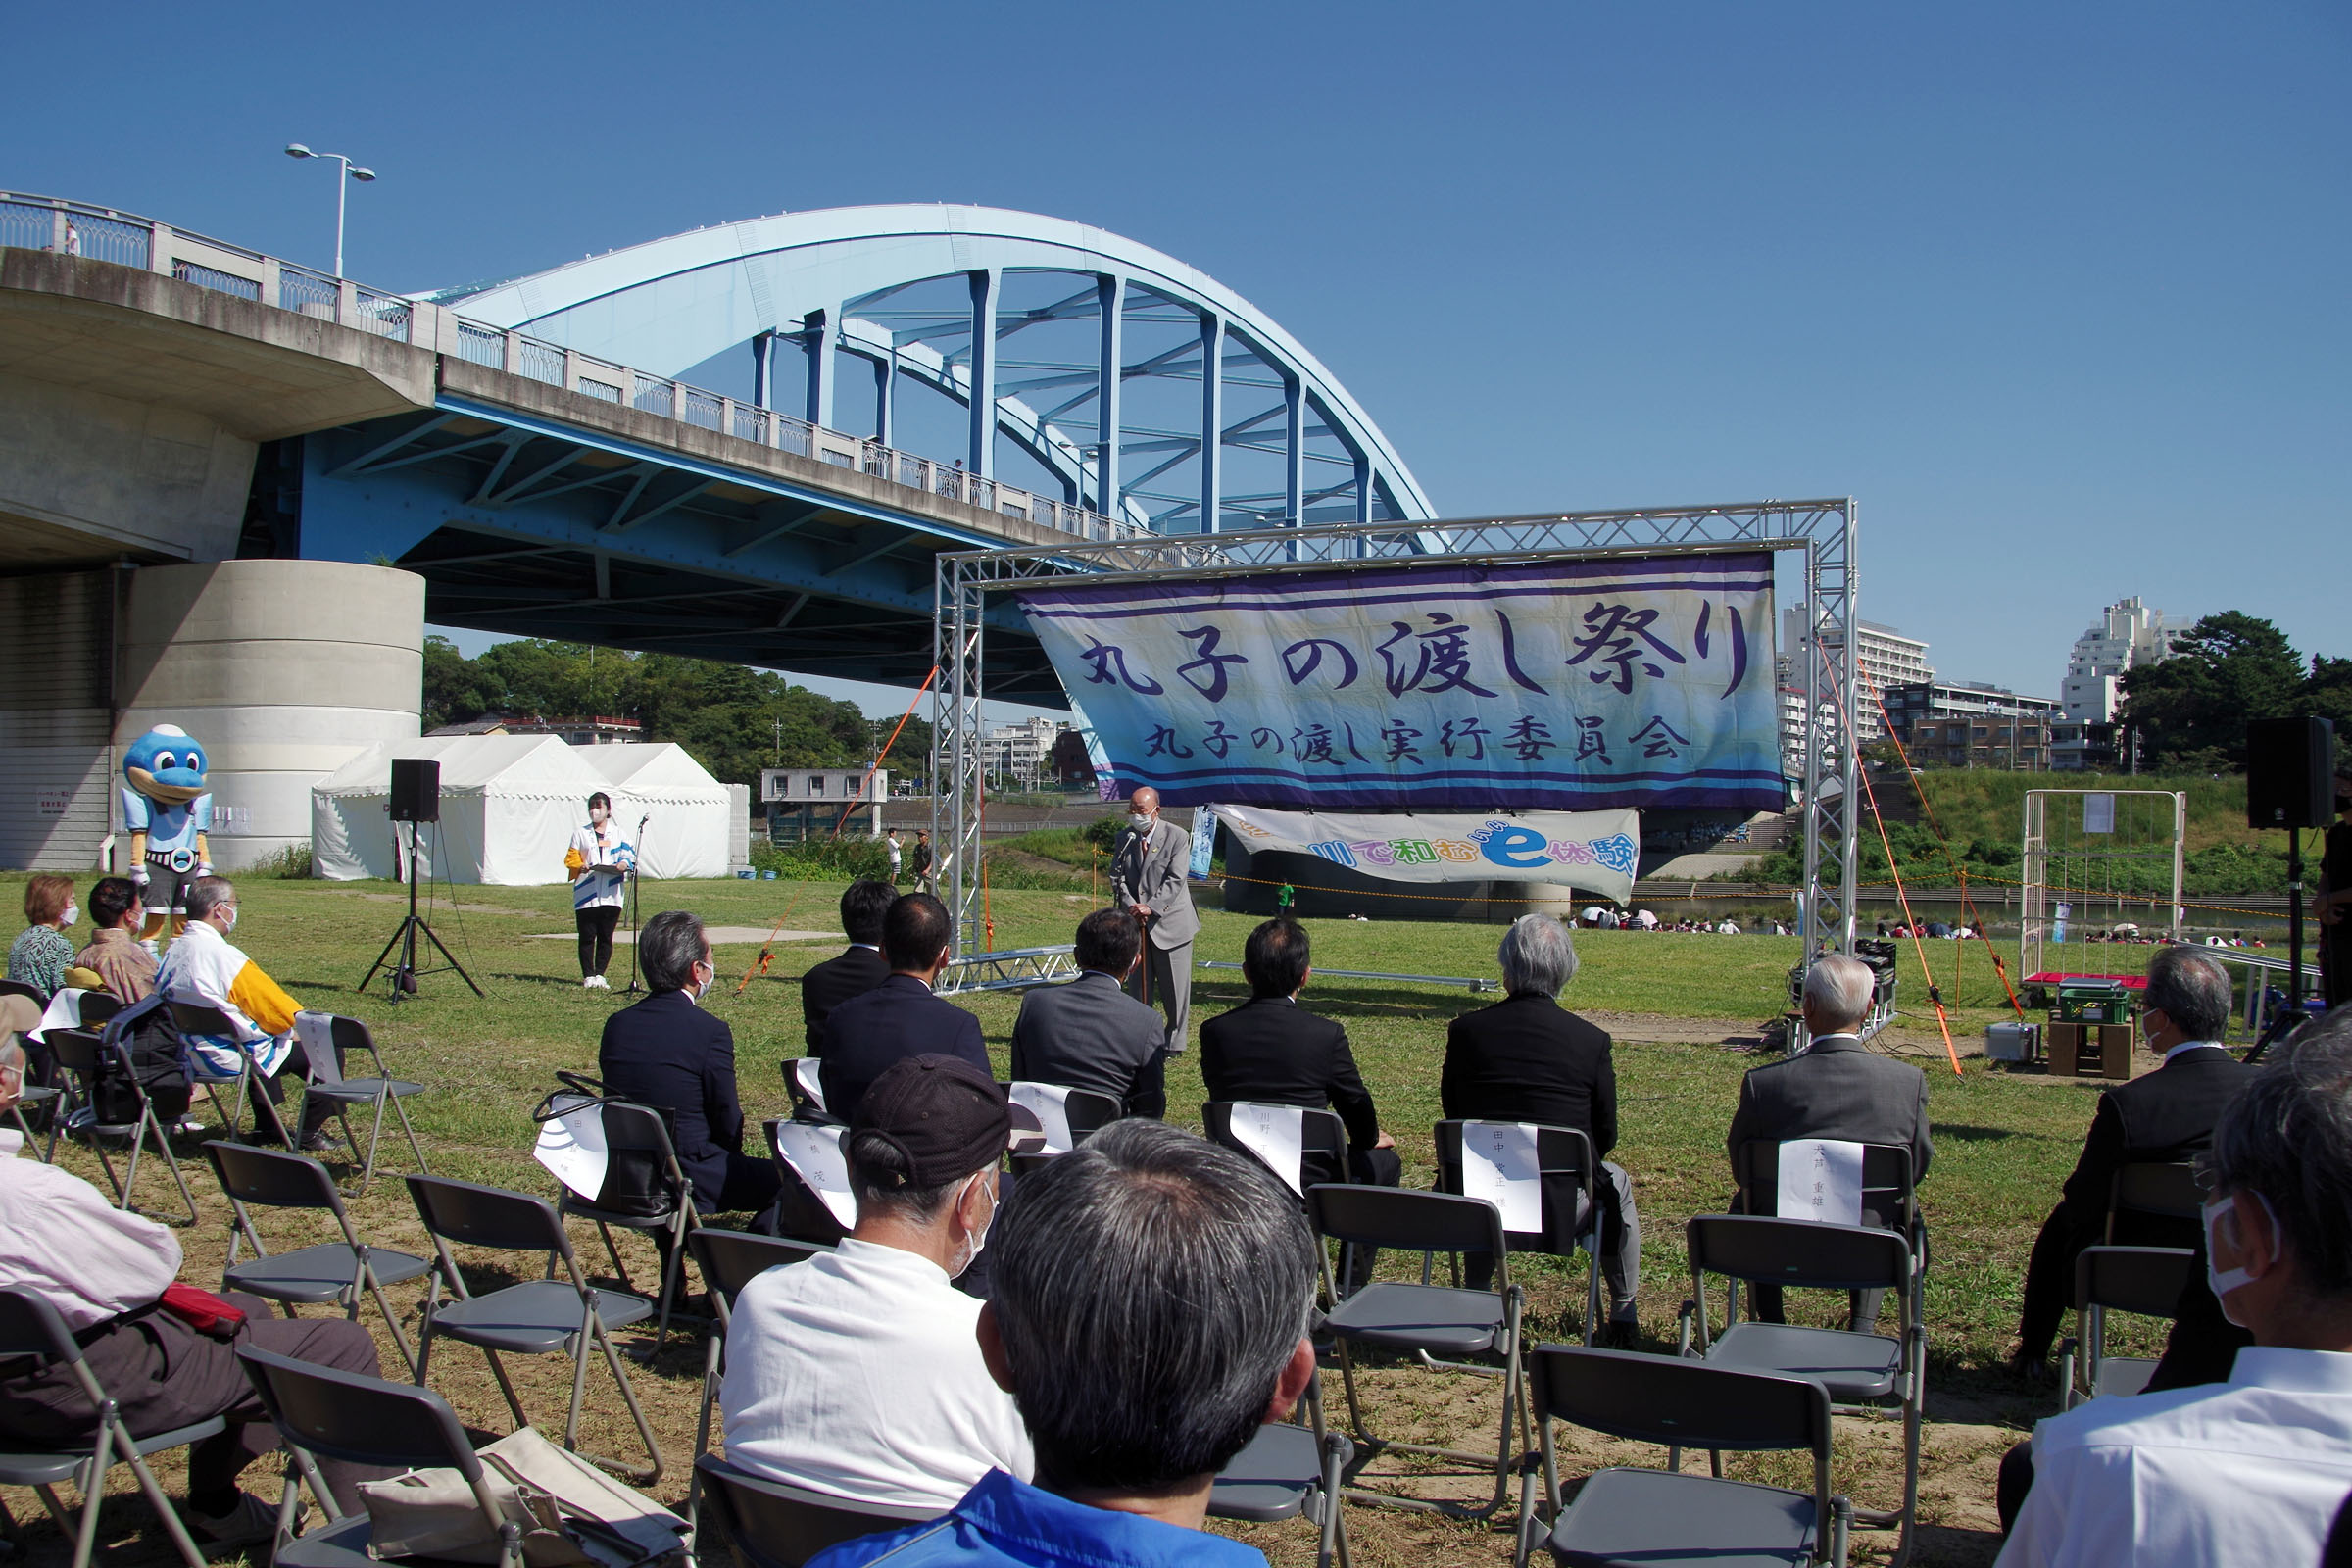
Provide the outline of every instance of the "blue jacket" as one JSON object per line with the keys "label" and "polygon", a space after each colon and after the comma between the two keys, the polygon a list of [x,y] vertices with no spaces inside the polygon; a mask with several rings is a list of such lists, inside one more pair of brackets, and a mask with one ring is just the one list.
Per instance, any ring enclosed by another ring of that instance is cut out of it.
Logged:
{"label": "blue jacket", "polygon": [[941,1519],[837,1544],[811,1559],[808,1568],[858,1568],[866,1564],[887,1564],[891,1568],[925,1568],[931,1564],[1017,1565],[1021,1568],[1266,1568],[1260,1551],[1230,1539],[1135,1515],[1089,1507],[1018,1481],[1001,1471],[990,1471]]}
{"label": "blue jacket", "polygon": [[909,975],[894,973],[873,989],[849,998],[834,1008],[825,1023],[821,1077],[828,1113],[846,1123],[852,1120],[868,1086],[890,1066],[905,1056],[932,1054],[952,1054],[994,1076],[977,1017],[935,996],[921,980]]}
{"label": "blue jacket", "polygon": [[599,1073],[609,1096],[672,1111],[673,1139],[681,1166],[696,1188],[698,1211],[710,1212],[727,1186],[728,1152],[742,1153],[744,1120],[738,1098],[733,1040],[727,1023],[701,1008],[684,990],[660,991],[607,1018],[600,1045]]}

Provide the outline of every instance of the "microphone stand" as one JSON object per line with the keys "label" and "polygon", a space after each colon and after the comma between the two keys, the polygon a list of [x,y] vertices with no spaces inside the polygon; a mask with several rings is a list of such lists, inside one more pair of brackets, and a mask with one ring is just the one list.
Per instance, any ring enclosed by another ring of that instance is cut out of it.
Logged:
{"label": "microphone stand", "polygon": [[635,995],[645,990],[639,979],[638,937],[640,931],[639,879],[638,865],[645,828],[650,819],[650,812],[641,816],[632,850],[630,864],[627,869],[629,941],[631,973],[623,995]]}

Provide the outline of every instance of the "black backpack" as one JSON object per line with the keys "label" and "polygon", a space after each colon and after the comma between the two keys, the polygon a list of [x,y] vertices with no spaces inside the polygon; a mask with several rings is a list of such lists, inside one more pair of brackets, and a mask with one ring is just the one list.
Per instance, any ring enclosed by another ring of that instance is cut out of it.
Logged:
{"label": "black backpack", "polygon": [[92,1088],[96,1119],[103,1123],[120,1124],[137,1120],[139,1109],[136,1092],[122,1076],[119,1060],[110,1048],[119,1043],[127,1047],[132,1073],[153,1103],[157,1115],[168,1128],[183,1116],[191,1102],[191,1084],[186,1061],[187,1043],[162,993],[156,993],[119,1011],[106,1025],[100,1041],[106,1047],[97,1083]]}
{"label": "black backpack", "polygon": [[[580,1201],[607,1212],[641,1217],[656,1217],[672,1211],[682,1197],[671,1181],[657,1150],[632,1146],[613,1136],[614,1129],[608,1123],[609,1145],[604,1182],[598,1194],[572,1194]],[[535,1123],[542,1123],[593,1107],[618,1103],[658,1115],[674,1146],[674,1114],[669,1107],[646,1106],[608,1096],[600,1081],[568,1070],[555,1074],[564,1087],[545,1097],[531,1114]]]}

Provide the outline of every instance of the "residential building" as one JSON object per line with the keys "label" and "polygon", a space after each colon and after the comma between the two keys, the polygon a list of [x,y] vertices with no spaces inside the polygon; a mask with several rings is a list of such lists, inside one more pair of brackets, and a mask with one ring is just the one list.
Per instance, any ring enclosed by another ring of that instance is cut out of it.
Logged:
{"label": "residential building", "polygon": [[2051,725],[2051,766],[2054,771],[2074,771],[2110,772],[2128,770],[2122,745],[2122,728],[2120,724],[2061,719]]}
{"label": "residential building", "polygon": [[[1860,744],[1884,738],[1887,731],[1880,715],[1880,699],[1895,686],[1934,680],[1934,670],[1926,662],[1927,643],[1881,623],[1857,620],[1855,651],[1858,689],[1854,730]],[[1809,657],[1807,607],[1800,603],[1783,611],[1779,656],[1775,662],[1784,771],[1793,781],[1803,777],[1803,750],[1808,727],[1804,707],[1804,667],[1799,659]],[[1829,687],[1827,669],[1836,667],[1841,643],[1825,639],[1821,649],[1829,664],[1818,672],[1819,723],[1826,729],[1837,721],[1838,696]]]}
{"label": "residential building", "polygon": [[2100,620],[2076,640],[2060,693],[2066,719],[2081,724],[2113,724],[2121,703],[2121,677],[2130,669],[2171,657],[2169,629],[2163,614],[2134,596],[2105,607]]}
{"label": "residential building", "polygon": [[1914,766],[1984,767],[2022,771],[2050,770],[2053,722],[2061,715],[2058,701],[2025,696],[1987,684],[1919,681],[1888,689],[1885,700],[1895,733]]}
{"label": "residential building", "polygon": [[1048,718],[1034,717],[993,729],[987,737],[985,754],[988,769],[1005,773],[1026,787],[1034,787],[1050,773],[1055,740],[1066,725]]}

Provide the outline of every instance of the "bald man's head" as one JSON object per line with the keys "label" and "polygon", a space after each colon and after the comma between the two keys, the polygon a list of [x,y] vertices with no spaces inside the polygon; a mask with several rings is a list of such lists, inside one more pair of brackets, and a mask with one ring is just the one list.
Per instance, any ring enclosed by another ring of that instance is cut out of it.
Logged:
{"label": "bald man's head", "polygon": [[1157,790],[1147,785],[1134,791],[1130,799],[1131,811],[1141,814],[1156,816],[1160,808],[1160,800]]}

